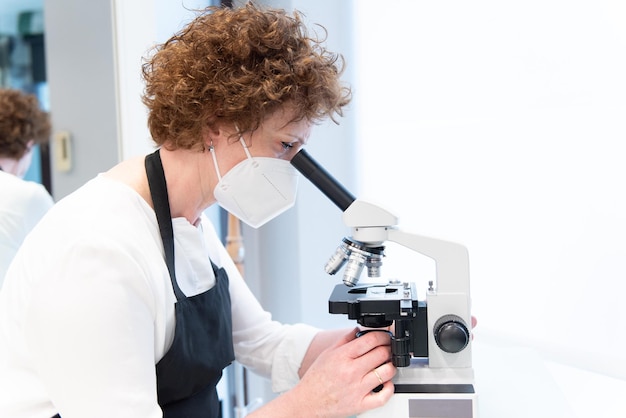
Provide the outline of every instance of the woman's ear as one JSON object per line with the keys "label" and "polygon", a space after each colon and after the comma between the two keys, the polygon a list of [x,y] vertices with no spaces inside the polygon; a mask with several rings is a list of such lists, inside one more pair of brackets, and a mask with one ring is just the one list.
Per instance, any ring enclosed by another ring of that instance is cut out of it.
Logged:
{"label": "woman's ear", "polygon": [[239,130],[236,123],[229,122],[231,123],[222,123],[213,128],[216,132],[213,137],[214,144],[216,140],[218,141],[224,141],[225,144],[230,144],[238,141],[240,136]]}
{"label": "woman's ear", "polygon": [[239,130],[237,127],[236,123],[221,123],[220,122],[207,125],[206,129],[208,134],[210,134],[213,138],[220,137],[224,139],[232,139],[233,137],[237,138],[239,135]]}
{"label": "woman's ear", "polygon": [[202,134],[203,145],[206,150],[209,146],[213,145],[218,142],[219,142],[220,130],[218,125],[214,123],[208,123],[204,128]]}

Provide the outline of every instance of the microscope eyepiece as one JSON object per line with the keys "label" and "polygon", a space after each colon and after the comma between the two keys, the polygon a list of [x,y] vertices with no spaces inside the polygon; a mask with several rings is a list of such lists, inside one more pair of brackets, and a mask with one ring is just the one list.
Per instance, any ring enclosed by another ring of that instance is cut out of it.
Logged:
{"label": "microscope eyepiece", "polygon": [[356,199],[353,195],[317,162],[303,148],[291,159],[291,164],[306,178],[310,181],[332,201],[336,205],[344,212]]}

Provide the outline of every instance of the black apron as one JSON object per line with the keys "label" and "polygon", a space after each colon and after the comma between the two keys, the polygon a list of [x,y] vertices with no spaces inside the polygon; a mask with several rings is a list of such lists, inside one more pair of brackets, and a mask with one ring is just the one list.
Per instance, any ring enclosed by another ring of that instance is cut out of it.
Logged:
{"label": "black apron", "polygon": [[163,242],[167,264],[174,292],[177,299],[175,307],[176,322],[174,339],[170,349],[156,366],[158,402],[162,409],[164,418],[220,417],[221,413],[216,386],[222,375],[222,370],[234,360],[234,351],[232,341],[231,305],[228,287],[228,276],[223,268],[218,269],[212,262],[216,280],[215,286],[206,292],[190,297],[184,295],[177,284],[174,266],[174,245],[172,224],[165,179],[161,162],[159,150],[146,157],[145,164],[152,198]]}
{"label": "black apron", "polygon": [[[180,289],[175,276],[173,229],[165,179],[159,151],[145,157],[145,165],[151,194],[165,252],[165,257],[173,289],[177,299],[175,306],[175,333],[172,346],[156,366],[157,388],[158,402],[165,418],[217,418],[221,416],[220,404],[217,395],[216,386],[222,375],[222,370],[234,360],[234,351],[232,341],[231,305],[228,284],[228,276],[223,268],[218,268],[211,262],[216,280],[215,286],[206,292],[187,298]],[[58,414],[52,418],[61,418]]]}

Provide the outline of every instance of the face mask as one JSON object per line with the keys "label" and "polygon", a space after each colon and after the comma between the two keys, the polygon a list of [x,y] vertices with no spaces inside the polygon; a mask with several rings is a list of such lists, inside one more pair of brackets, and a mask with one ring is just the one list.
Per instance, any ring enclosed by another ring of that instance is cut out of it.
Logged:
{"label": "face mask", "polygon": [[244,148],[247,158],[235,166],[222,177],[219,172],[217,161],[213,147],[209,148],[212,156],[219,181],[214,190],[214,196],[221,207],[228,211],[253,228],[257,228],[279,215],[294,205],[297,190],[298,174],[294,167],[287,161],[275,158],[259,157],[252,157],[242,137],[240,137],[240,141]]}

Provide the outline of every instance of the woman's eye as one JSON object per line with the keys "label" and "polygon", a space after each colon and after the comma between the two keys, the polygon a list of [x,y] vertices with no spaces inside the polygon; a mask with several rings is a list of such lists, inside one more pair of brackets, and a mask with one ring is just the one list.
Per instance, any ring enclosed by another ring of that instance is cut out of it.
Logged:
{"label": "woman's eye", "polygon": [[282,147],[284,150],[288,150],[292,148],[293,148],[293,144],[292,143],[282,142],[281,141]]}

